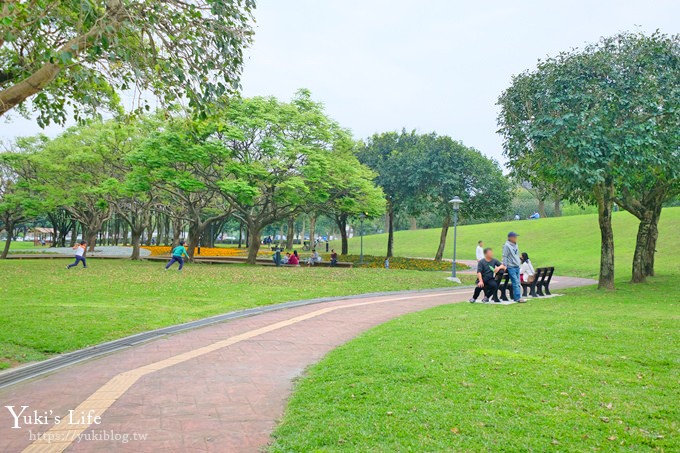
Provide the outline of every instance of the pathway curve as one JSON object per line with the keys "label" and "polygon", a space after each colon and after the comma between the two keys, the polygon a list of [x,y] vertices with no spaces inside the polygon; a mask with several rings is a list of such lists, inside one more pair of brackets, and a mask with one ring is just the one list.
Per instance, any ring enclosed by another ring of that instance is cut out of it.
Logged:
{"label": "pathway curve", "polygon": [[[52,374],[0,390],[0,406],[14,406],[16,414],[28,405],[23,415],[48,415],[48,425],[36,424],[45,417],[17,421],[21,428],[13,429],[14,419],[5,407],[0,412],[0,451],[81,452],[104,451],[155,452],[258,452],[265,446],[291,392],[294,379],[329,351],[372,327],[404,314],[440,305],[464,301],[471,295],[468,288],[348,299],[287,309],[214,325],[167,337],[66,368]],[[555,277],[552,284],[555,289],[592,284],[593,280]],[[56,416],[61,417],[61,424],[53,423]]]}

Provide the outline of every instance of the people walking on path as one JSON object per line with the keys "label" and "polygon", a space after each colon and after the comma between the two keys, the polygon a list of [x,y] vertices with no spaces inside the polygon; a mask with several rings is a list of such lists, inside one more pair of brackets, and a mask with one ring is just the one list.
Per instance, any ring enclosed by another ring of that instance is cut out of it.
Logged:
{"label": "people walking on path", "polygon": [[521,292],[520,271],[521,261],[517,241],[518,234],[512,231],[508,233],[508,239],[503,247],[502,256],[502,264],[506,266],[512,285],[512,294],[514,302],[522,303],[526,301],[521,298]]}
{"label": "people walking on path", "polygon": [[173,249],[171,258],[165,267],[166,272],[175,262],[179,262],[179,267],[178,271],[182,271],[184,262],[183,256],[189,257],[187,249],[185,247],[185,241],[180,241],[178,246]]}
{"label": "people walking on path", "polygon": [[68,269],[75,267],[82,261],[83,268],[87,268],[85,254],[87,243],[86,241],[81,241],[80,243],[75,245],[73,248],[75,251],[75,262],[66,266],[67,270]]}
{"label": "people walking on path", "polygon": [[476,249],[476,258],[477,262],[482,261],[480,260],[484,259],[484,252],[483,241],[479,240]]}
{"label": "people walking on path", "polygon": [[496,280],[497,273],[506,269],[504,265],[494,257],[492,248],[485,248],[483,259],[479,260],[477,268],[477,284],[472,298],[469,302],[474,303],[483,290],[485,295],[482,302],[487,303],[490,299],[499,304],[498,293],[498,283]]}

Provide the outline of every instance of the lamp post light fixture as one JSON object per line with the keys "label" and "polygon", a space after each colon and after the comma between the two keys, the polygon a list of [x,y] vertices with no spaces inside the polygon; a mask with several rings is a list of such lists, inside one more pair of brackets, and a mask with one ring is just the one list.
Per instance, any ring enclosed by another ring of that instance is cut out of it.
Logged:
{"label": "lamp post light fixture", "polygon": [[365,213],[361,213],[359,216],[360,222],[360,264],[363,264],[363,240],[364,232],[363,227],[364,221],[366,217]]}
{"label": "lamp post light fixture", "polygon": [[458,214],[460,206],[464,202],[457,196],[456,196],[448,202],[451,203],[453,211],[454,229],[453,253],[452,274],[449,280],[457,283],[461,283],[460,279],[456,275],[456,262],[457,258],[456,254],[457,250],[457,232]]}

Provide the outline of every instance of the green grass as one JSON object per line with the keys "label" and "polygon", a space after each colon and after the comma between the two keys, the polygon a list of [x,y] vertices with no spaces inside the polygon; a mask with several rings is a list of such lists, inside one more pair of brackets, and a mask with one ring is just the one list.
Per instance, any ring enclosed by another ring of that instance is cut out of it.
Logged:
{"label": "green grass", "polygon": [[544,451],[567,452],[594,451],[680,451],[680,354],[680,290],[676,277],[658,277],[650,284],[635,286],[620,282],[617,292],[599,292],[592,288],[570,290],[568,296],[531,302],[525,305],[501,306],[455,304],[408,315],[373,329],[334,351],[307,372],[290,401],[286,413],[274,436],[273,452],[311,451]]}
{"label": "green grass", "polygon": [[[33,241],[23,241],[21,242],[13,241],[10,245],[10,253],[20,253],[28,251],[32,252],[37,251],[42,251],[49,252],[50,247],[36,246],[34,245]],[[0,250],[3,250],[5,245],[5,241],[0,241]]]}
{"label": "green grass", "polygon": [[89,259],[89,269],[76,268],[68,271],[63,268],[69,260],[0,260],[0,369],[24,362],[42,359],[52,354],[73,350],[136,333],[240,309],[294,300],[330,296],[350,295],[371,292],[444,287],[451,285],[443,272],[400,271],[379,269],[277,268],[234,265],[188,265],[183,272],[163,272],[161,263]]}
{"label": "green grass", "polygon": [[[509,231],[514,230],[520,234],[519,240],[520,250],[528,252],[535,266],[554,265],[560,274],[589,277],[597,275],[599,268],[600,237],[596,214],[566,217],[464,226],[458,228],[458,259],[474,260],[477,241],[484,240],[486,246],[493,247],[499,253]],[[680,208],[665,208],[662,213],[660,225],[660,236],[657,247],[657,266],[660,272],[680,276]],[[619,212],[614,215],[615,244],[616,250],[616,273],[618,277],[629,277],[638,223],[633,216],[625,212]],[[402,231],[395,233],[394,250],[396,256],[424,257],[433,258],[437,248],[440,234],[439,228],[430,230]],[[385,254],[387,235],[364,236],[364,254],[381,256]],[[359,253],[359,237],[350,239],[350,253]],[[453,232],[449,232],[446,256],[451,257]],[[330,246],[339,249],[339,243],[333,242]]]}

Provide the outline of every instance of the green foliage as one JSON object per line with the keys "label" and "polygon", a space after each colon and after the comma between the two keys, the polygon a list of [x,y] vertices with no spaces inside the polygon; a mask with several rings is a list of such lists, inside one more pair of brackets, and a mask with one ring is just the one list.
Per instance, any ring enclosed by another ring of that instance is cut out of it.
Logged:
{"label": "green foliage", "polygon": [[677,151],[680,146],[680,84],[680,36],[667,36],[657,32],[651,35],[622,33],[581,49],[567,52],[540,62],[535,70],[515,76],[511,87],[499,98],[502,111],[498,121],[505,140],[505,153],[516,177],[544,187],[558,187],[565,198],[582,203],[597,202],[602,239],[600,287],[613,288],[614,252],[611,225],[611,212],[615,200],[641,220],[633,269],[633,281],[640,282],[654,273],[654,256],[658,217],[664,201],[680,191],[680,163]]}
{"label": "green foliage", "polygon": [[650,36],[624,33],[601,41],[584,49],[564,53],[540,62],[534,71],[522,73],[514,78],[512,85],[498,100],[503,110],[498,120],[505,140],[505,153],[515,174],[531,181],[558,184],[566,196],[576,201],[592,201],[592,187],[603,184],[615,184],[620,188],[632,189],[640,183],[640,178],[678,178],[677,149],[680,143],[677,131],[680,126],[680,88],[677,82],[680,77],[680,36],[670,37],[656,33]]}
{"label": "green foliage", "polygon": [[414,215],[435,211],[442,217],[451,215],[449,200],[454,196],[459,195],[465,202],[461,208],[461,217],[472,219],[500,219],[506,214],[511,198],[511,187],[497,163],[485,157],[478,151],[448,137],[434,134],[417,135],[414,131],[410,132],[375,134],[359,152],[359,159],[379,174],[376,181],[384,190],[394,207]]}
{"label": "green foliage", "polygon": [[382,188],[392,209],[398,209],[413,198],[414,194],[405,186],[404,167],[409,155],[409,151],[417,147],[418,137],[414,131],[409,133],[404,130],[400,133],[392,132],[376,134],[368,139],[364,146],[359,149],[358,156],[359,160],[377,173],[376,183]]}
{"label": "green foliage", "polygon": [[32,186],[26,176],[30,167],[27,153],[33,141],[25,141],[23,146],[17,145],[13,152],[0,153],[0,231],[7,230],[8,239],[6,245],[0,252],[0,258],[6,258],[14,229],[17,225],[41,214],[45,207],[45,202],[41,193]]}
{"label": "green foliage", "polygon": [[[153,92],[163,103],[172,104],[186,97],[190,106],[203,111],[228,92],[236,90],[243,60],[243,48],[251,42],[253,0],[203,0],[190,2],[179,0],[90,0],[80,1],[31,0],[4,2],[0,14],[0,88],[1,114],[18,105],[21,112],[38,111],[38,124],[63,123],[71,111],[77,119],[95,114],[102,108],[119,109],[118,93],[128,90]],[[28,98],[32,99],[30,106],[23,102]]]}

